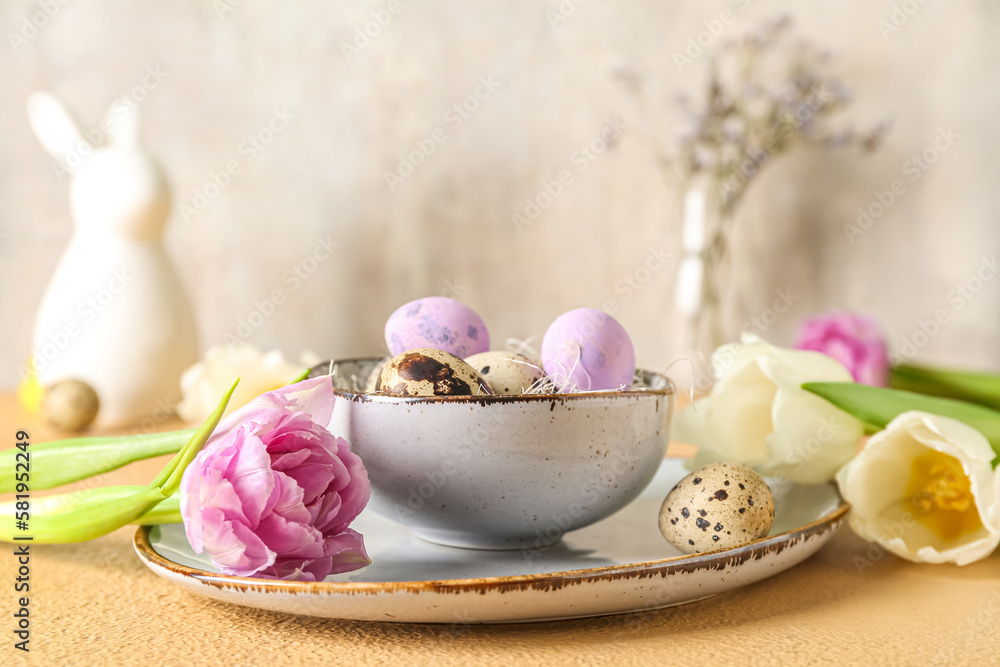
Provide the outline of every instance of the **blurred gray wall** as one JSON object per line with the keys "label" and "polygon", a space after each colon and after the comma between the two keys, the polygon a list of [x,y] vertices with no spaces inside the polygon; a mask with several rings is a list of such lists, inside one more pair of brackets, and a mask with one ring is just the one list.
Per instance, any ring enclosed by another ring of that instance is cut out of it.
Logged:
{"label": "blurred gray wall", "polygon": [[[616,300],[618,317],[635,338],[640,365],[662,368],[677,356],[672,297],[679,222],[678,196],[658,175],[652,136],[670,138],[682,129],[671,102],[673,90],[695,90],[705,73],[700,58],[680,72],[672,57],[727,8],[734,18],[721,37],[739,35],[765,16],[791,10],[803,32],[839,54],[834,68],[857,94],[849,115],[863,125],[891,116],[895,127],[877,155],[803,150],[770,165],[741,209],[734,259],[737,283],[726,313],[733,331],[767,310],[779,290],[793,290],[794,305],[764,332],[774,342],[788,344],[801,316],[832,307],[866,309],[878,314],[897,353],[909,343],[924,360],[1000,369],[1000,282],[975,275],[998,249],[1000,122],[1000,4],[990,0],[852,1],[579,2],[418,2],[359,2],[198,1],[146,2],[35,0],[1,4],[0,207],[0,386],[13,386],[28,350],[33,312],[70,233],[66,184],[29,130],[24,103],[31,90],[44,89],[61,96],[87,127],[96,127],[110,102],[125,95],[142,110],[144,143],[159,157],[173,182],[176,208],[166,237],[196,306],[203,349],[233,334],[294,357],[306,347],[325,357],[379,353],[385,317],[405,300],[429,294],[454,295],[480,310],[496,340],[540,334],[555,316],[570,308]],[[899,178],[906,191],[852,244],[844,228]],[[531,225],[517,230],[510,220],[565,170],[573,179]],[[905,172],[907,160],[931,147],[943,127],[958,137],[915,181]],[[631,293],[620,284],[661,247],[674,258]],[[614,77],[622,69],[640,72],[648,79],[649,108],[641,109]],[[611,150],[582,161],[578,150],[600,135],[608,122],[626,125]],[[386,182],[403,157],[432,141],[435,150],[402,182]],[[276,289],[285,297],[269,317],[251,316]],[[921,326],[943,309],[948,323],[921,337]],[[307,260],[324,244],[338,244],[327,261]],[[218,176],[235,161],[238,174]],[[893,15],[895,4],[914,13]]]}

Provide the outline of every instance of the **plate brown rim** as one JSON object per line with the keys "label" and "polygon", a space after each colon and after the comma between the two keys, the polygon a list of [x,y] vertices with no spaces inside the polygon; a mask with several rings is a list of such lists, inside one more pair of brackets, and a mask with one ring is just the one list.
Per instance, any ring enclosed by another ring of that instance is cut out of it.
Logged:
{"label": "plate brown rim", "polygon": [[779,553],[803,540],[838,529],[851,506],[843,498],[834,510],[804,525],[733,548],[634,563],[556,572],[497,577],[393,582],[310,582],[244,577],[211,572],[175,563],[155,551],[149,540],[150,526],[140,526],[133,539],[133,545],[140,558],[148,563],[219,589],[298,594],[376,594],[406,592],[411,593],[433,592],[444,593],[504,591],[524,589],[552,590],[590,581],[642,578],[709,569],[724,570],[729,566],[763,558],[770,553]]}

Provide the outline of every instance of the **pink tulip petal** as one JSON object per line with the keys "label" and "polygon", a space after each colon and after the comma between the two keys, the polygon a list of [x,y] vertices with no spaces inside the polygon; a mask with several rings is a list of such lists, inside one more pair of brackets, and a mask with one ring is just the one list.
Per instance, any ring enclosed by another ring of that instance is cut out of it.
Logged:
{"label": "pink tulip petal", "polygon": [[256,532],[262,541],[271,549],[285,557],[310,558],[315,558],[323,556],[323,547],[324,541],[323,534],[313,526],[288,520],[277,514],[271,514],[263,519]]}
{"label": "pink tulip petal", "polygon": [[309,508],[313,523],[317,528],[325,533],[329,533],[338,532],[338,527],[342,530],[341,524],[346,523],[341,519],[342,501],[340,494],[334,493],[329,493],[322,496],[317,503],[312,504]]}
{"label": "pink tulip petal", "polygon": [[367,554],[362,535],[353,530],[347,530],[339,534],[327,538],[326,549],[333,558],[332,568],[327,574],[335,574],[355,570],[368,564],[370,560]]}
{"label": "pink tulip petal", "polygon": [[346,440],[338,437],[338,450],[340,460],[344,462],[348,470],[350,482],[346,487],[339,489],[339,494],[342,502],[341,517],[343,524],[341,530],[354,520],[369,503],[371,492],[367,471],[360,457],[350,451],[349,445]]}
{"label": "pink tulip petal", "polygon": [[241,523],[224,520],[222,512],[213,508],[209,508],[204,511],[204,528],[203,539],[205,547],[215,565],[225,573],[243,576],[248,576],[273,564],[276,556],[251,530]]}
{"label": "pink tulip petal", "polygon": [[270,467],[275,470],[288,470],[296,468],[304,464],[312,458],[312,452],[308,449],[303,448],[295,451],[276,453],[269,444],[269,449]]}
{"label": "pink tulip petal", "polygon": [[313,503],[322,495],[328,492],[330,486],[335,478],[331,473],[330,466],[309,465],[291,469],[284,469],[284,473],[296,481],[304,493],[304,501],[307,505]]}
{"label": "pink tulip petal", "polygon": [[225,520],[230,521],[237,521],[244,524],[249,524],[248,518],[244,515],[242,500],[228,479],[221,477],[219,471],[209,469],[206,472],[203,478],[203,484],[199,498],[202,507],[209,507],[222,513]]}
{"label": "pink tulip petal", "polygon": [[798,349],[811,350],[823,353],[840,362],[851,374],[855,381],[876,386],[886,386],[888,381],[889,358],[885,341],[874,319],[862,314],[833,312],[812,318],[802,323],[796,345]]}
{"label": "pink tulip petal", "polygon": [[293,479],[282,472],[274,471],[273,474],[278,497],[272,509],[270,514],[278,514],[288,520],[308,523],[310,518],[309,513],[305,506],[303,499],[303,491]]}
{"label": "pink tulip petal", "polygon": [[266,572],[268,576],[288,580],[321,581],[331,574],[337,574],[359,569],[367,565],[370,561],[365,549],[362,536],[351,529],[343,533],[328,537],[326,541],[326,556],[312,559],[279,558]]}
{"label": "pink tulip petal", "polygon": [[224,418],[216,428],[206,445],[206,449],[211,448],[214,443],[227,443],[232,441],[235,431],[240,430],[251,433],[266,432],[270,430],[269,426],[280,420],[284,413],[280,408],[268,402],[262,400],[267,394],[255,399],[243,407]]}
{"label": "pink tulip petal", "polygon": [[235,463],[228,478],[242,504],[242,510],[251,527],[256,527],[262,518],[265,507],[274,487],[273,473],[270,466],[270,458],[265,447],[259,438],[251,435],[244,439],[237,455],[234,459]]}
{"label": "pink tulip petal", "polygon": [[328,378],[318,378],[264,394],[225,419],[185,473],[181,485],[181,512],[189,542],[198,553],[206,552],[223,572],[251,576],[321,580],[332,571],[350,571],[368,563],[361,535],[346,529],[370,498],[370,487],[364,466],[345,441],[330,434],[327,429],[335,398]]}
{"label": "pink tulip petal", "polygon": [[323,376],[305,380],[279,389],[269,392],[275,400],[282,399],[286,401],[286,405],[296,411],[305,413],[314,421],[325,428],[329,426],[332,416],[335,400],[332,383],[329,377]]}
{"label": "pink tulip petal", "polygon": [[180,510],[184,525],[186,536],[195,553],[202,553],[203,547],[201,537],[202,529],[202,511],[203,505],[200,501],[202,481],[202,467],[206,452],[202,450],[183,473],[180,488]]}

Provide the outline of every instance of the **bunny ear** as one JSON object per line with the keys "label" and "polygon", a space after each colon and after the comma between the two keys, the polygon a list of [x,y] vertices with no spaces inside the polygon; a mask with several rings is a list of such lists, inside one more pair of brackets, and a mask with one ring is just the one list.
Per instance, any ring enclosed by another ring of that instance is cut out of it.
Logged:
{"label": "bunny ear", "polygon": [[27,111],[30,125],[43,146],[52,156],[65,164],[71,154],[81,155],[88,154],[93,147],[82,135],[77,124],[68,111],[57,98],[47,92],[35,92],[27,99]]}
{"label": "bunny ear", "polygon": [[139,137],[140,116],[138,107],[134,102],[130,105],[121,99],[112,103],[105,116],[100,127],[107,128],[112,143],[119,145],[137,145]]}

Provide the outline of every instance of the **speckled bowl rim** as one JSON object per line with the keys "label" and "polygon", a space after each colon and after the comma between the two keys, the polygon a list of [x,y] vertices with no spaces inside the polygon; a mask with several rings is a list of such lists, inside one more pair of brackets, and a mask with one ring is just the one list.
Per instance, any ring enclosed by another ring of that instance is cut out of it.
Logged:
{"label": "speckled bowl rim", "polygon": [[[400,397],[379,393],[352,392],[334,387],[334,394],[351,402],[397,404],[445,403],[462,403],[473,402],[481,405],[561,401],[578,401],[608,397],[669,396],[676,394],[676,386],[669,377],[661,373],[637,368],[637,372],[660,378],[665,381],[666,387],[662,389],[645,389],[618,391],[600,391],[577,393],[540,394],[520,395],[491,395],[485,394],[464,396]],[[386,357],[359,357],[324,361],[310,367],[307,378],[329,377],[329,374],[313,375],[313,371],[331,363],[358,363],[384,361]]]}
{"label": "speckled bowl rim", "polygon": [[175,563],[156,552],[149,541],[150,526],[140,526],[133,539],[134,548],[141,559],[176,574],[192,578],[221,590],[231,589],[260,592],[277,592],[293,594],[361,594],[438,592],[442,593],[472,591],[483,593],[519,589],[554,590],[569,585],[594,581],[639,578],[709,569],[723,570],[732,565],[739,565],[752,559],[758,560],[770,553],[778,554],[803,540],[838,529],[851,507],[841,498],[840,504],[828,514],[796,528],[733,548],[634,563],[540,574],[423,581],[381,582],[307,582],[245,577],[215,573]]}

